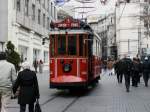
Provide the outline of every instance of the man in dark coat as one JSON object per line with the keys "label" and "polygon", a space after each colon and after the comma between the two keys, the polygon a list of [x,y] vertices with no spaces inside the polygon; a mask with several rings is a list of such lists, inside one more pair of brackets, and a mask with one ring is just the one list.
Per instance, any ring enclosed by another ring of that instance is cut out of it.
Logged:
{"label": "man in dark coat", "polygon": [[132,60],[131,59],[125,56],[126,57],[122,59],[123,63],[123,65],[122,65],[124,69],[123,72],[125,80],[126,91],[129,92],[130,84],[130,79],[132,71],[132,65],[133,67]]}
{"label": "man in dark coat", "polygon": [[118,60],[115,65],[114,67],[115,69],[115,73],[116,71],[118,83],[122,83],[123,71],[123,69],[122,60]]}
{"label": "man in dark coat", "polygon": [[139,79],[140,75],[139,77],[140,69],[140,64],[138,60],[136,59],[138,58],[133,58],[133,62],[132,73],[132,86],[137,87],[138,87],[138,83]]}
{"label": "man in dark coat", "polygon": [[35,69],[36,74],[37,73],[38,63],[39,62],[35,59],[33,62],[33,65]]}
{"label": "man in dark coat", "polygon": [[28,64],[24,65],[23,69],[24,67],[24,70],[20,72],[19,73],[17,79],[13,87],[13,93],[16,94],[16,91],[20,91],[18,93],[18,104],[20,104],[20,112],[25,112],[26,108],[26,104],[29,104],[29,112],[34,112],[34,104],[37,98],[38,100],[39,98],[39,88],[37,79],[36,74],[36,73],[30,70],[30,67]]}
{"label": "man in dark coat", "polygon": [[148,57],[145,57],[145,59],[143,63],[143,77],[145,84],[146,87],[148,87],[148,83],[150,71],[150,62],[148,62]]}

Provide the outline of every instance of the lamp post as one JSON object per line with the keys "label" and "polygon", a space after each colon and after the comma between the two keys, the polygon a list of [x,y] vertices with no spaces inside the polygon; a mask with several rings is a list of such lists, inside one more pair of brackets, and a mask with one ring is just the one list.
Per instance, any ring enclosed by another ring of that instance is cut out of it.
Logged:
{"label": "lamp post", "polygon": [[1,51],[4,51],[4,46],[5,42],[0,41],[1,47]]}

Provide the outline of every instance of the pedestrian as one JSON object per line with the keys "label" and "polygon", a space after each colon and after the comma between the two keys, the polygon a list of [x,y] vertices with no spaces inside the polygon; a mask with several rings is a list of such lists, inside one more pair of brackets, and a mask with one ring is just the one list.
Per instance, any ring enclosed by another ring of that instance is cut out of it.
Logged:
{"label": "pedestrian", "polygon": [[105,73],[107,69],[107,60],[104,60],[103,63],[103,67]]}
{"label": "pedestrian", "polygon": [[113,61],[110,59],[109,58],[107,65],[108,72],[109,76],[113,74]]}
{"label": "pedestrian", "polygon": [[43,73],[43,61],[41,59],[39,62],[39,72],[42,73]]}
{"label": "pedestrian", "polygon": [[143,73],[142,64],[140,59],[138,57],[137,60],[139,64],[139,72],[138,83],[140,83],[140,79]]}
{"label": "pedestrian", "polygon": [[139,76],[140,70],[140,64],[137,59],[138,58],[133,58],[133,62],[132,71],[132,86],[137,87],[138,87]]}
{"label": "pedestrian", "polygon": [[122,65],[123,67],[123,72],[125,80],[126,91],[129,92],[130,90],[130,78],[132,71],[132,65],[133,67],[132,60],[130,58],[125,55],[126,56],[122,59],[123,63]]}
{"label": "pedestrian", "polygon": [[146,87],[148,87],[148,83],[150,71],[150,62],[148,62],[148,57],[145,57],[143,64],[143,77],[145,84]]}
{"label": "pedestrian", "polygon": [[122,60],[118,60],[115,64],[114,66],[115,70],[115,72],[117,76],[118,83],[122,83],[123,73],[123,69]]}
{"label": "pedestrian", "polygon": [[17,77],[16,70],[15,71],[15,66],[7,61],[6,60],[6,53],[4,52],[0,52],[0,112],[6,112],[6,108],[7,104],[9,101],[11,97],[12,93],[12,86],[15,81]]}
{"label": "pedestrian", "polygon": [[21,65],[21,70],[25,69],[23,67],[28,64],[30,63],[27,61],[27,58],[25,58]]}
{"label": "pedestrian", "polygon": [[29,112],[34,112],[34,104],[36,100],[38,100],[40,95],[39,94],[39,88],[36,74],[35,72],[30,70],[30,66],[27,64],[23,66],[24,70],[20,72],[19,73],[16,81],[13,87],[13,92],[15,95],[19,87],[18,98],[18,103],[20,106],[20,112],[24,112],[26,111],[26,107],[27,103],[29,105],[28,110],[29,108]]}
{"label": "pedestrian", "polygon": [[39,62],[35,59],[33,62],[33,65],[36,73],[37,73],[38,63]]}

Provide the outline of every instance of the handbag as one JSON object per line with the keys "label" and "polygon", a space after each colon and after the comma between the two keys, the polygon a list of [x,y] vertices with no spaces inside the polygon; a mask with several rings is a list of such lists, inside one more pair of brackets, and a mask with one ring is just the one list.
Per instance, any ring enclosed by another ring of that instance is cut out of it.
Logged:
{"label": "handbag", "polygon": [[34,112],[42,112],[38,99],[37,100],[35,106]]}

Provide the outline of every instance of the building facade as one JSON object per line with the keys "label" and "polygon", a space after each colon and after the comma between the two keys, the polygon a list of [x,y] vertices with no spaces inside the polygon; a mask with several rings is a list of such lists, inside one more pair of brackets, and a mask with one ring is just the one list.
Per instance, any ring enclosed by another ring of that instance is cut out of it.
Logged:
{"label": "building facade", "polygon": [[88,20],[89,23],[95,32],[99,34],[98,35],[102,38],[102,58],[106,60],[106,59],[111,58],[116,58],[116,46],[115,31],[115,14],[113,13],[111,13],[107,15],[101,15],[97,17],[92,16],[91,18],[90,16],[90,20]]}
{"label": "building facade", "polygon": [[144,54],[142,53],[145,48],[147,49],[148,48],[148,44],[147,46],[149,40],[146,36],[144,32],[145,32],[144,21],[143,21],[145,17],[144,18],[143,13],[144,9],[143,4],[145,4],[146,0],[129,0],[125,1],[119,2],[117,3],[116,10],[116,37],[117,35],[116,39],[117,45],[118,57],[122,58],[125,54],[130,55],[130,57],[134,57],[138,55],[140,56]]}
{"label": "building facade", "polygon": [[[33,63],[33,62],[36,58],[37,61],[41,60],[44,62],[45,68],[48,67],[49,59],[49,43],[50,23],[52,19],[53,21],[57,19],[57,9],[54,5],[54,3],[49,0],[2,0],[0,2],[3,6],[8,8],[8,10],[5,9],[5,12],[0,12],[3,17],[4,14],[6,21],[6,27],[4,30],[7,33],[4,35],[0,35],[1,36],[6,39],[3,42],[7,43],[7,41],[11,41],[15,46],[15,50],[18,51],[22,60],[23,61],[26,57],[32,67]],[[47,40],[46,41],[44,45],[42,45],[43,38]],[[7,1],[7,3],[3,3],[4,1],[6,2]],[[1,26],[1,30],[3,30],[3,29]],[[6,15],[7,13],[7,17]]]}
{"label": "building facade", "polygon": [[117,51],[116,38],[116,34],[115,19],[115,13],[111,13],[107,15],[107,57],[110,58],[108,57],[115,59],[117,58]]}

